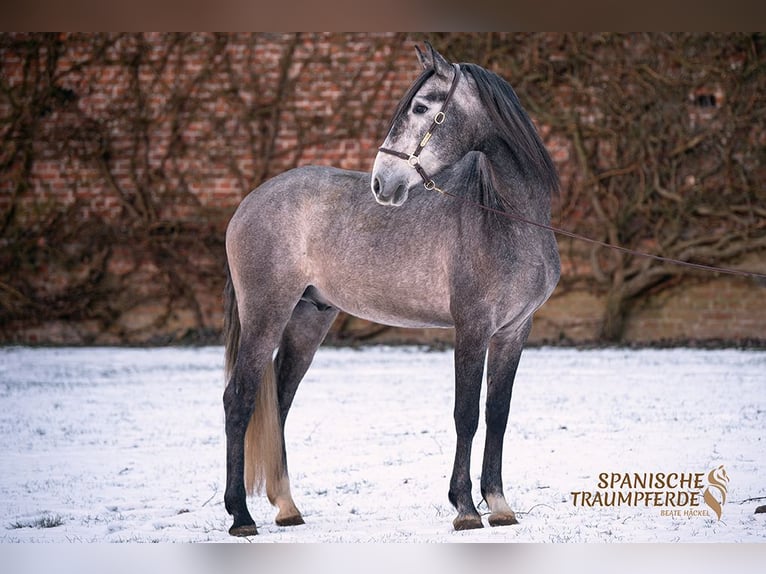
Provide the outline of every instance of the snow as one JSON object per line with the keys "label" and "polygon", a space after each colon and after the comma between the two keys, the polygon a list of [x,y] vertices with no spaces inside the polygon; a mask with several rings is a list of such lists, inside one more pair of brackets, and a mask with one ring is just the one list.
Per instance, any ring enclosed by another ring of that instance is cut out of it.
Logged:
{"label": "snow", "polygon": [[[521,521],[518,526],[454,532],[451,523],[455,513],[446,497],[454,452],[452,355],[450,351],[387,347],[358,350],[321,348],[298,393],[287,425],[287,447],[294,496],[307,525],[281,528],[274,524],[275,511],[261,495],[248,501],[261,533],[250,542],[695,542],[766,541],[766,514],[754,514],[755,507],[766,503],[766,352],[733,350],[654,350],[534,348],[525,351],[517,377],[505,445],[504,478],[507,499]],[[0,348],[0,542],[243,542],[226,534],[231,521],[224,508],[223,353],[222,347],[139,349],[111,348],[15,348]],[[707,472],[723,463],[730,479],[722,518],[660,516],[660,509],[637,507],[574,507],[571,492],[595,489],[600,472]],[[473,455],[474,498],[478,503],[483,430],[480,424]]]}

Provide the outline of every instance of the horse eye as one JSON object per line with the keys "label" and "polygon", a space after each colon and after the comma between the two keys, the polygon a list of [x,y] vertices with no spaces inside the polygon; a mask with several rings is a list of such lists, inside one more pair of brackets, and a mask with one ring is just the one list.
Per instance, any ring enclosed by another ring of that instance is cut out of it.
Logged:
{"label": "horse eye", "polygon": [[418,114],[423,114],[427,112],[429,109],[425,106],[421,104],[416,104],[413,108],[413,113]]}

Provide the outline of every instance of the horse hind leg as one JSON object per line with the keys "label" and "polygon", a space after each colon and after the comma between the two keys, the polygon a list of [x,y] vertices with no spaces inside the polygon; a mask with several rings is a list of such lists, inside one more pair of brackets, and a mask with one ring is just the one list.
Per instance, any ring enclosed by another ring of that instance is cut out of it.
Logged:
{"label": "horse hind leg", "polygon": [[263,420],[256,404],[261,401],[266,381],[272,368],[270,361],[270,352],[267,347],[255,348],[248,337],[243,337],[235,367],[224,392],[224,403],[227,451],[227,479],[224,497],[226,510],[233,516],[233,524],[229,531],[233,536],[248,536],[257,534],[256,525],[247,508],[246,500],[247,492],[252,490],[254,475],[252,468],[253,446],[248,443],[248,436],[252,438],[255,426]]}
{"label": "horse hind leg", "polygon": [[502,462],[504,435],[508,418],[513,385],[523,347],[531,327],[531,320],[520,329],[506,333],[501,331],[492,338],[489,349],[487,382],[486,423],[487,428],[481,479],[481,492],[491,512],[488,521],[491,526],[513,525],[518,523],[515,514],[507,503],[503,490],[502,475]]}
{"label": "horse hind leg", "polygon": [[[283,459],[282,436],[273,372],[272,355],[289,319],[294,302],[279,306],[273,305],[255,310],[252,302],[264,299],[252,296],[244,298],[249,307],[244,314],[235,297],[232,282],[229,277],[225,294],[227,319],[225,329],[226,351],[226,369],[229,377],[223,398],[225,415],[227,472],[224,499],[226,510],[234,518],[229,533],[235,536],[249,536],[257,534],[257,528],[247,508],[246,499],[248,492],[254,491],[254,486],[270,475],[282,476],[283,472],[280,468]],[[240,323],[241,316],[248,318]]]}
{"label": "horse hind leg", "polygon": [[305,523],[301,513],[295,504],[292,497],[289,477],[286,472],[272,488],[272,493],[269,498],[273,505],[277,506],[278,512],[274,522],[279,526],[283,527],[301,525]]}
{"label": "horse hind leg", "polygon": [[280,526],[288,526],[304,524],[304,520],[292,497],[288,472],[284,432],[286,420],[296,392],[312,361],[316,351],[327,333],[338,313],[337,309],[303,300],[296,306],[282,336],[275,362],[277,390],[282,437],[283,474],[271,484],[267,483],[267,494],[271,503],[278,507],[278,513],[274,521]]}

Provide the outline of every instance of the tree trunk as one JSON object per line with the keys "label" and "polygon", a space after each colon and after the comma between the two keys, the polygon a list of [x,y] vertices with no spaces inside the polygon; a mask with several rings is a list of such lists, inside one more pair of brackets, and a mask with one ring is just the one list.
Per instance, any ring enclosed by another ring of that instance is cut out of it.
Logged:
{"label": "tree trunk", "polygon": [[604,311],[603,321],[601,326],[600,339],[602,342],[615,343],[621,342],[624,330],[626,313],[623,291],[622,287],[614,286],[608,293]]}

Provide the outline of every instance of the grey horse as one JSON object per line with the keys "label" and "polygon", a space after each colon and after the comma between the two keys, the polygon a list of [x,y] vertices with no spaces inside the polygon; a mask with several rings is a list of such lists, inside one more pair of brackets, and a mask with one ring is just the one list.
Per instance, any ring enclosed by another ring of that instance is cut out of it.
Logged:
{"label": "grey horse", "polygon": [[[258,534],[246,503],[246,495],[265,486],[267,497],[278,508],[277,525],[303,524],[303,518],[292,500],[284,441],[285,421],[298,386],[339,310],[389,326],[455,328],[455,396],[454,413],[457,441],[448,497],[459,513],[452,523],[457,531],[484,526],[473,501],[470,468],[471,446],[478,425],[480,393],[487,353],[486,439],[481,477],[481,493],[490,511],[488,521],[491,526],[514,524],[517,519],[505,499],[502,480],[502,451],[514,379],[535,311],[546,301],[559,280],[560,263],[553,232],[504,217],[503,212],[548,225],[552,195],[558,191],[558,175],[546,150],[511,86],[497,75],[474,64],[451,64],[429,45],[417,53],[424,70],[401,100],[370,174],[316,166],[296,168],[265,182],[243,200],[230,222],[226,234],[228,273],[225,295],[225,333],[227,384],[224,392],[227,474],[225,506],[234,521],[229,533],[240,537]],[[436,193],[446,189],[459,198]]]}

